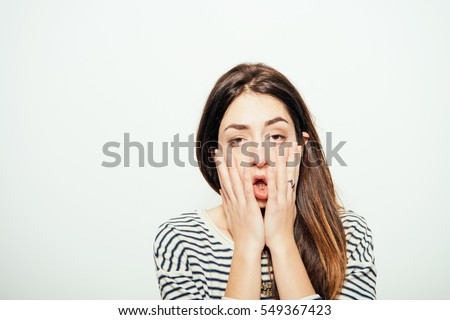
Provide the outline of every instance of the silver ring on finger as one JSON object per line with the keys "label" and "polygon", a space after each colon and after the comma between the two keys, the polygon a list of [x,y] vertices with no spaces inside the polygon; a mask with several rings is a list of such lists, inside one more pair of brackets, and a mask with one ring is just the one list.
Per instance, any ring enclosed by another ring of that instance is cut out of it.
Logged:
{"label": "silver ring on finger", "polygon": [[295,184],[295,181],[292,179],[291,179],[287,181],[289,182],[287,183],[290,183],[291,188],[294,188]]}

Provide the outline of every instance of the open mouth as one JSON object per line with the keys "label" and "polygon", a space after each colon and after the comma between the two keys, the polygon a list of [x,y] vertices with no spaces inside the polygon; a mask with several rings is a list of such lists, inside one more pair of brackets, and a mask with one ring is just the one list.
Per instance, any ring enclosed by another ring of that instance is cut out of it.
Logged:
{"label": "open mouth", "polygon": [[267,200],[268,198],[267,178],[263,175],[255,175],[253,179],[253,189],[255,197],[256,198],[260,200]]}

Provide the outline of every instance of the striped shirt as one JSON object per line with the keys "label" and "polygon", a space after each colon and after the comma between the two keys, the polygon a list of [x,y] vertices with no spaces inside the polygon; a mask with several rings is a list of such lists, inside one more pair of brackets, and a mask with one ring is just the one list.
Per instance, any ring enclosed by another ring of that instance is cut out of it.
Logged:
{"label": "striped shirt", "polygon": [[[233,253],[233,242],[220,231],[209,217],[204,208],[193,212],[185,213],[171,219],[160,226],[154,243],[154,257],[158,282],[162,299],[224,299]],[[338,299],[376,299],[376,271],[372,240],[372,234],[364,218],[349,209],[341,214],[342,221],[346,235],[348,261],[344,284]],[[262,288],[270,282],[270,275],[267,258],[263,256],[261,260],[262,282]],[[261,299],[272,299],[262,290]],[[310,299],[321,299],[320,295],[314,295],[305,298]]]}

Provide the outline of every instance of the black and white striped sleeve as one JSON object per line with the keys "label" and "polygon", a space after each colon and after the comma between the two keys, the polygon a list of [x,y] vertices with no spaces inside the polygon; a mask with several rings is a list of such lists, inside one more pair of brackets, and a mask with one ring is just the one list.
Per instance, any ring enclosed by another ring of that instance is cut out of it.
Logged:
{"label": "black and white striped sleeve", "polygon": [[376,282],[377,272],[375,264],[375,259],[373,246],[372,233],[365,220],[362,216],[358,215],[353,212],[349,212],[343,214],[343,223],[346,234],[347,246],[347,267],[345,281],[339,299],[376,299]]}
{"label": "black and white striped sleeve", "polygon": [[193,300],[203,299],[203,298],[193,279],[192,271],[190,270],[186,251],[183,243],[180,239],[173,227],[170,224],[166,223],[160,226],[154,244],[154,258],[156,269],[156,273],[158,281],[161,297],[164,300],[188,299]]}

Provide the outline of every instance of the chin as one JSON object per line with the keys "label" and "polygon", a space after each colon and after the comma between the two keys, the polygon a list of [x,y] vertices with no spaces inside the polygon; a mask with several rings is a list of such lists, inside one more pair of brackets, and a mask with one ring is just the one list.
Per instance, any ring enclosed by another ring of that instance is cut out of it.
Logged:
{"label": "chin", "polygon": [[267,200],[261,200],[257,199],[257,202],[260,208],[265,208],[267,204]]}

